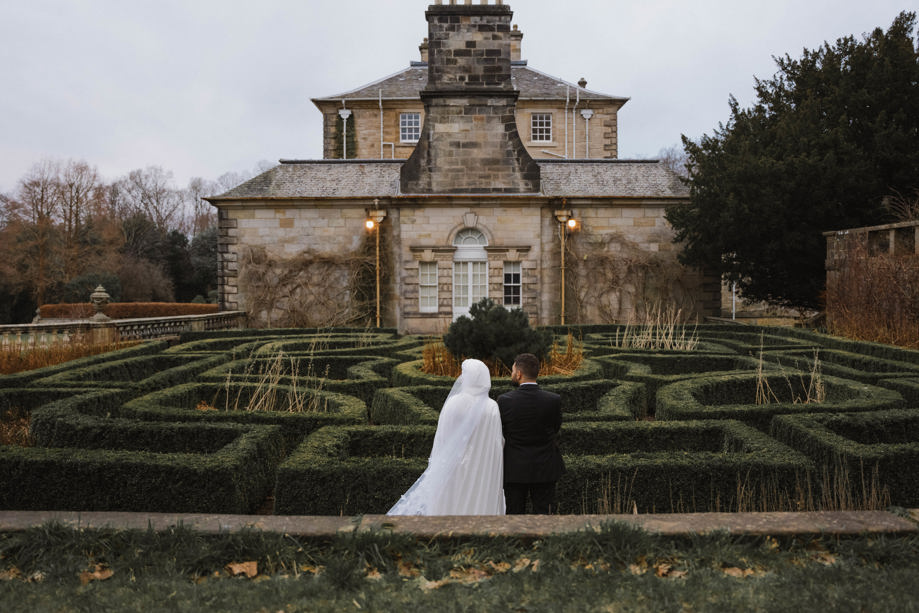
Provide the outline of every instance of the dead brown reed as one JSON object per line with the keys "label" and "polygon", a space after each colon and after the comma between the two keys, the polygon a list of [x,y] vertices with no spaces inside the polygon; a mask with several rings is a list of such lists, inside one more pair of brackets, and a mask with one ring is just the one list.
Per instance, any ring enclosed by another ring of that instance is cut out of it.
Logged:
{"label": "dead brown reed", "polygon": [[919,348],[919,256],[908,254],[873,253],[868,241],[856,236],[848,236],[846,240],[838,271],[829,279],[826,296],[827,324],[830,333],[852,339],[883,343],[912,348]]}
{"label": "dead brown reed", "polygon": [[24,447],[31,447],[35,445],[30,432],[30,416],[28,412],[17,408],[13,408],[0,415],[0,445]]}
{"label": "dead brown reed", "polygon": [[91,342],[81,335],[73,338],[48,345],[39,345],[35,339],[0,347],[0,374],[10,374],[59,364],[80,358],[103,353],[135,345],[142,341],[131,341],[96,344]]}
{"label": "dead brown reed", "polygon": [[[329,373],[328,366],[321,375],[313,370],[312,349],[316,345],[311,345],[305,369],[301,372],[300,359],[280,351],[265,360],[253,360],[251,354],[247,365],[239,380],[244,381],[255,378],[255,387],[234,385],[235,381],[232,371],[228,371],[224,386],[223,411],[270,412],[285,412],[294,413],[327,412],[329,399],[322,397],[321,392]],[[214,410],[216,402],[216,397],[209,403],[203,400],[196,405],[196,410]],[[310,383],[304,386],[304,380]]]}
{"label": "dead brown reed", "polygon": [[[810,369],[807,375],[798,374],[797,386],[793,382],[791,376],[779,365],[780,370],[788,389],[788,398],[792,404],[812,404],[826,402],[826,388],[819,357],[819,349],[815,349]],[[761,340],[756,372],[755,404],[760,405],[786,402],[789,400],[781,400],[771,387],[768,377],[764,374],[764,365],[763,338],[761,332]],[[803,394],[796,391],[802,390]]]}
{"label": "dead brown reed", "polygon": [[582,492],[581,512],[587,514],[664,513],[686,513],[702,509],[711,512],[780,512],[848,511],[883,510],[890,507],[890,490],[881,481],[877,466],[869,468],[862,466],[854,477],[845,463],[837,461],[829,465],[824,465],[815,473],[801,473],[790,491],[771,477],[757,478],[749,474],[737,474],[734,495],[724,498],[714,493],[708,501],[698,499],[693,492],[687,500],[682,494],[672,499],[668,508],[640,508],[635,500],[641,497],[636,494],[636,473],[629,478],[618,474],[614,484],[612,474],[607,474],[598,489]]}
{"label": "dead brown reed", "polygon": [[698,344],[698,335],[695,326],[690,332],[685,322],[686,318],[682,310],[672,305],[665,307],[657,303],[638,315],[634,323],[631,317],[620,334],[619,330],[611,341],[612,346],[621,349],[693,351]]}
{"label": "dead brown reed", "polygon": [[[553,375],[571,375],[579,368],[584,359],[582,342],[574,337],[573,333],[568,332],[563,348],[558,339],[554,340],[552,346],[545,359],[541,361],[540,370],[540,376]],[[457,377],[462,373],[461,365],[464,358],[457,359],[448,351],[440,337],[426,342],[422,351],[422,372],[440,376]],[[502,364],[496,364],[488,360],[483,360],[489,369],[492,377],[505,377],[510,375],[511,368]]]}

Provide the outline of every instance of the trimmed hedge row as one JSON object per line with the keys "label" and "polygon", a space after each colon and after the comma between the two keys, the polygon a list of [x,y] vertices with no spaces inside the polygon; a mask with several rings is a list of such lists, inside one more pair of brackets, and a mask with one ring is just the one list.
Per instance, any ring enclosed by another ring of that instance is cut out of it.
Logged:
{"label": "trimmed hedge row", "polygon": [[[639,383],[599,379],[591,381],[578,381],[556,384],[545,388],[560,395],[563,414],[566,421],[615,421],[630,420],[643,417],[647,410],[647,398],[644,387]],[[369,416],[372,423],[394,425],[437,424],[439,412],[451,389],[445,386],[419,386],[378,389],[372,400]],[[490,389],[490,396],[494,399],[513,388]]]}
{"label": "trimmed hedge row", "polygon": [[[789,497],[814,468],[805,456],[739,422],[626,422],[563,425],[562,442],[568,471],[558,483],[559,510],[563,513],[603,512],[603,502],[591,498],[605,492],[610,506],[616,496],[635,503],[642,512],[695,511],[736,508],[738,504],[757,505],[770,496]],[[434,426],[353,426],[323,428],[313,433],[279,468],[275,510],[279,514],[306,514],[329,515],[385,512],[423,472],[434,436]],[[625,490],[616,490],[611,484],[625,484]],[[602,451],[604,455],[584,455],[592,451]],[[680,443],[683,438],[694,442]]]}
{"label": "trimmed hedge row", "polygon": [[794,402],[792,396],[806,397],[808,381],[806,373],[767,373],[762,379],[779,397],[780,402],[756,405],[757,374],[736,374],[703,376],[676,382],[661,387],[657,394],[656,414],[659,419],[670,420],[705,419],[736,419],[752,425],[762,431],[767,431],[774,415],[793,413],[820,413],[842,411],[867,411],[902,407],[906,403],[901,395],[893,390],[833,377],[823,377],[827,400],[817,403]]}
{"label": "trimmed hedge row", "polygon": [[397,359],[362,355],[333,355],[303,356],[296,354],[280,353],[272,357],[259,357],[222,363],[197,378],[202,381],[224,382],[230,376],[234,381],[256,383],[261,380],[270,379],[278,384],[290,386],[294,384],[293,375],[297,378],[296,385],[356,396],[369,405],[376,390],[389,385],[393,367],[399,363]]}
{"label": "trimmed hedge row", "polygon": [[226,361],[228,357],[224,355],[200,356],[160,354],[133,357],[75,368],[33,381],[33,385],[65,386],[70,385],[86,387],[96,386],[136,388],[140,390],[149,390],[160,389],[188,382],[197,375]]}
{"label": "trimmed hedge row", "polygon": [[[218,313],[218,304],[144,302],[124,303],[113,303],[104,304],[102,311],[106,315],[114,319],[139,318],[209,314]],[[84,319],[92,317],[96,312],[92,303],[60,303],[41,305],[39,310],[41,318],[60,319]]]}
{"label": "trimmed hedge row", "polygon": [[147,451],[157,453],[214,453],[231,442],[249,427],[236,424],[207,424],[180,422],[153,422],[111,417],[130,396],[130,392],[122,390],[104,390],[85,393],[51,403],[32,412],[31,421],[31,433],[37,445],[45,447]]}
{"label": "trimmed hedge row", "polygon": [[[112,416],[153,421],[176,421],[220,423],[228,422],[257,425],[280,425],[287,445],[294,445],[307,434],[325,425],[367,424],[367,405],[358,398],[332,392],[302,389],[298,392],[291,387],[280,385],[272,387],[271,392],[277,394],[281,404],[279,412],[246,411],[245,407],[258,389],[265,391],[265,386],[251,383],[232,383],[228,386],[214,383],[201,382],[178,385],[167,389],[147,394],[127,401]],[[306,400],[316,398],[321,404],[321,410],[297,413],[287,412],[286,397],[287,393],[302,393]],[[205,410],[205,405],[215,409]]]}
{"label": "trimmed hedge row", "polygon": [[[701,355],[665,353],[621,353],[596,359],[604,366],[608,376],[639,382],[645,386],[649,413],[655,414],[657,390],[667,384],[701,375],[709,375],[720,372],[755,371],[759,362],[753,358],[734,355],[705,354]],[[764,369],[775,369],[771,364],[765,364]]]}
{"label": "trimmed hedge row", "polygon": [[[398,364],[393,370],[392,375],[393,385],[397,387],[427,385],[443,386],[449,389],[455,381],[455,377],[428,374],[422,371],[423,360],[414,360]],[[554,375],[539,376],[539,384],[548,389],[554,389],[556,385],[560,383],[589,380],[603,378],[602,366],[597,361],[585,358],[572,376]],[[499,389],[509,390],[511,386],[509,377],[497,377],[492,379],[491,391]]]}
{"label": "trimmed hedge row", "polygon": [[276,426],[239,428],[239,435],[214,453],[196,454],[113,450],[0,446],[0,506],[5,509],[44,510],[252,513],[271,490],[281,447],[281,432]]}
{"label": "trimmed hedge row", "polygon": [[[589,442],[604,455],[565,455],[568,472],[558,483],[559,510],[563,513],[645,512],[694,512],[761,508],[764,504],[789,500],[808,479],[815,466],[808,458],[745,424],[732,420],[715,422],[639,422],[603,424],[581,429],[573,425],[563,429],[565,450],[574,445],[569,439],[581,436],[581,449],[591,449],[583,445]],[[611,441],[602,443],[602,434],[607,434]]]}
{"label": "trimmed hedge row", "polygon": [[[919,377],[919,364],[864,355],[847,351],[832,349],[820,349],[816,355],[822,373],[875,385],[882,379],[898,377]],[[815,352],[805,353],[780,352],[768,355],[767,359],[783,366],[808,371],[813,367]]]}
{"label": "trimmed hedge row", "polygon": [[[426,467],[436,428],[429,426],[353,426],[349,427],[325,427],[311,434],[278,468],[278,487],[275,493],[275,513],[280,514],[345,515],[368,513],[385,513],[420,475]],[[393,453],[390,457],[374,454],[381,446],[386,449],[394,449],[408,440],[413,456]],[[355,442],[369,435],[376,436],[376,451]]]}
{"label": "trimmed hedge row", "polygon": [[833,483],[836,488],[847,482],[850,496],[859,501],[870,494],[873,487],[887,488],[891,504],[908,507],[919,507],[919,410],[888,410],[859,413],[791,415],[775,417],[771,433],[778,439],[801,450],[819,463],[836,471]]}

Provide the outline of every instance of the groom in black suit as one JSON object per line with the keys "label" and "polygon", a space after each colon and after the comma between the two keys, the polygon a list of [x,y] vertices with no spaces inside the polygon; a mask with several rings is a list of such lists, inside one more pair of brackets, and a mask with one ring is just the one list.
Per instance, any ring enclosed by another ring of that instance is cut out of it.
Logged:
{"label": "groom in black suit", "polygon": [[533,512],[537,514],[551,514],[556,508],[555,497],[556,481],[566,471],[558,445],[558,439],[562,420],[560,395],[540,389],[536,381],[539,373],[539,360],[534,354],[525,353],[517,356],[512,368],[511,382],[518,385],[517,389],[499,396],[497,400],[505,439],[504,452],[504,489],[507,514],[525,514],[528,495],[532,503]]}

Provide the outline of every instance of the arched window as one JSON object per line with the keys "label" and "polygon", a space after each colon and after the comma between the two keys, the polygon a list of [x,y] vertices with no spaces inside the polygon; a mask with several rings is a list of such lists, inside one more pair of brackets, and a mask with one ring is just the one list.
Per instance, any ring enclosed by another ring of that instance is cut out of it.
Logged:
{"label": "arched window", "polygon": [[453,319],[468,314],[470,306],[488,296],[488,269],[486,249],[487,239],[482,232],[473,228],[465,228],[456,234],[453,243],[456,248],[454,255],[453,286]]}

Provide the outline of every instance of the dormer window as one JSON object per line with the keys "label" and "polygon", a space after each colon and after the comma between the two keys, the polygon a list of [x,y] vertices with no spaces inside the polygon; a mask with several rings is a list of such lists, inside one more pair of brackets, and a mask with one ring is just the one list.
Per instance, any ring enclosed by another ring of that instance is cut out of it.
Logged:
{"label": "dormer window", "polygon": [[417,143],[420,137],[421,119],[421,113],[400,113],[400,141],[404,143]]}

